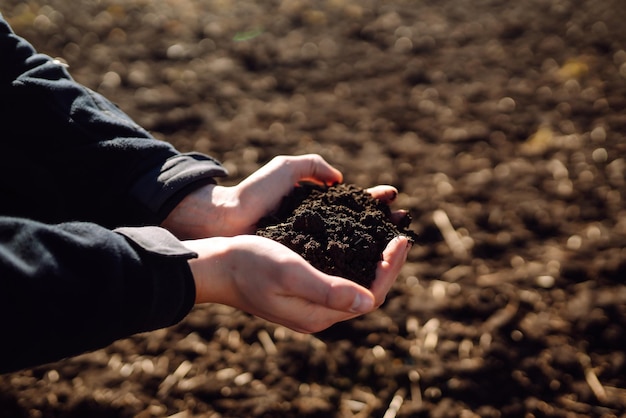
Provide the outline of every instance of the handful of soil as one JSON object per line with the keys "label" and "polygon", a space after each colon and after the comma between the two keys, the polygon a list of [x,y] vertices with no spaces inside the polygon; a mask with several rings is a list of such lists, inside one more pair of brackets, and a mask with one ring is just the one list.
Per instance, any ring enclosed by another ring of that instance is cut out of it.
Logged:
{"label": "handful of soil", "polygon": [[256,234],[277,241],[298,253],[316,268],[326,273],[343,277],[369,288],[374,280],[377,264],[382,258],[382,252],[390,241],[398,235],[406,235],[410,241],[415,241],[416,234],[407,228],[412,220],[408,215],[399,226],[390,221],[391,210],[388,205],[374,198],[363,189],[354,185],[339,184],[334,186],[326,187],[303,183],[286,196],[275,213],[260,220],[257,226]]}

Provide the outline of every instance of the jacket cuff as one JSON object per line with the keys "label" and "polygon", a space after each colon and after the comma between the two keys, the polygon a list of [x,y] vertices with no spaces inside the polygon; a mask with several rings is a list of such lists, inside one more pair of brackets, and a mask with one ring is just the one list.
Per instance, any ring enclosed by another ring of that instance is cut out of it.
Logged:
{"label": "jacket cuff", "polygon": [[138,202],[156,216],[155,222],[159,223],[166,218],[170,211],[188,194],[195,189],[208,184],[216,184],[214,177],[224,177],[228,175],[227,170],[216,160],[204,154],[192,152],[172,156],[161,166],[157,167],[143,175],[135,184],[131,190],[132,194]]}
{"label": "jacket cuff", "polygon": [[147,310],[145,313],[144,332],[173,325],[177,323],[187,315],[195,303],[195,284],[191,270],[187,262],[189,259],[196,258],[197,254],[186,247],[168,231],[162,228],[149,226],[145,227],[130,227],[118,228],[113,231],[123,236],[137,252],[145,268],[150,269],[151,285],[141,297],[149,299],[144,302]]}

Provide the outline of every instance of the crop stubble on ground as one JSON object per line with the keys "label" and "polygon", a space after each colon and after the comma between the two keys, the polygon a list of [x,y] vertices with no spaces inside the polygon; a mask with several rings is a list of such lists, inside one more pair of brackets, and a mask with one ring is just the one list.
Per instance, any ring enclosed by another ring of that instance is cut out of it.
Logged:
{"label": "crop stubble on ground", "polygon": [[364,186],[388,182],[402,191],[394,206],[411,209],[419,240],[386,303],[379,311],[315,335],[301,335],[222,306],[201,306],[175,327],[122,340],[104,349],[58,363],[0,377],[0,415],[15,417],[144,417],[173,415],[191,417],[381,417],[388,411],[399,417],[545,416],[550,417],[621,416],[626,408],[626,311],[625,212],[626,52],[625,9],[621,1],[531,0],[520,4],[495,0],[463,1],[203,1],[197,0],[30,2],[0,0],[0,11],[43,52],[66,59],[75,78],[110,97],[141,124],[182,149],[208,152],[225,162],[235,183],[277,154],[319,153],[345,173],[346,181]]}

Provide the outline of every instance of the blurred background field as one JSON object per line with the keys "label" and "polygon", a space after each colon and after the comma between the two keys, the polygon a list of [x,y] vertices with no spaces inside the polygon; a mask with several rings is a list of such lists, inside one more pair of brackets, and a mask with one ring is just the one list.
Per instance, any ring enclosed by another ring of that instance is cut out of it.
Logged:
{"label": "blurred background field", "polygon": [[277,154],[319,153],[344,173],[346,182],[367,186],[382,183],[395,185],[401,193],[394,207],[410,209],[420,238],[387,302],[379,311],[314,335],[301,335],[223,306],[199,306],[178,326],[121,340],[107,348],[58,363],[0,377],[0,416],[5,417],[528,417],[621,417],[626,413],[626,180],[626,8],[621,0],[531,0],[516,3],[499,0],[368,0],[280,1],[140,0],[0,1],[0,10],[13,26],[42,52],[66,61],[74,78],[111,99],[159,139],[171,142],[184,151],[197,150],[218,157],[232,173],[223,183],[236,183]]}

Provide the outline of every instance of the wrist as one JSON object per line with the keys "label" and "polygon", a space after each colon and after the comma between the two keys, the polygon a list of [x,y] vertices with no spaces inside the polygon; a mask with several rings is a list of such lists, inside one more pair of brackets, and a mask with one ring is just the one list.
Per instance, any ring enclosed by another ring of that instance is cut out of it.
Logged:
{"label": "wrist", "polygon": [[161,224],[161,226],[167,229],[180,239],[196,239],[209,236],[208,227],[216,222],[219,217],[214,202],[213,195],[213,191],[217,186],[214,184],[208,184],[193,191],[178,202]]}
{"label": "wrist", "polygon": [[233,292],[231,284],[232,269],[230,261],[230,238],[217,237],[198,240],[190,240],[182,242],[184,246],[198,254],[199,257],[187,260],[192,274],[195,287],[195,304],[206,303],[212,303],[231,304]]}
{"label": "wrist", "polygon": [[169,230],[180,239],[196,239],[221,236],[233,236],[250,232],[250,226],[245,223],[246,217],[241,215],[243,211],[239,200],[238,189],[234,187],[228,187],[211,184],[194,191],[184,198],[170,213],[160,226]]}

